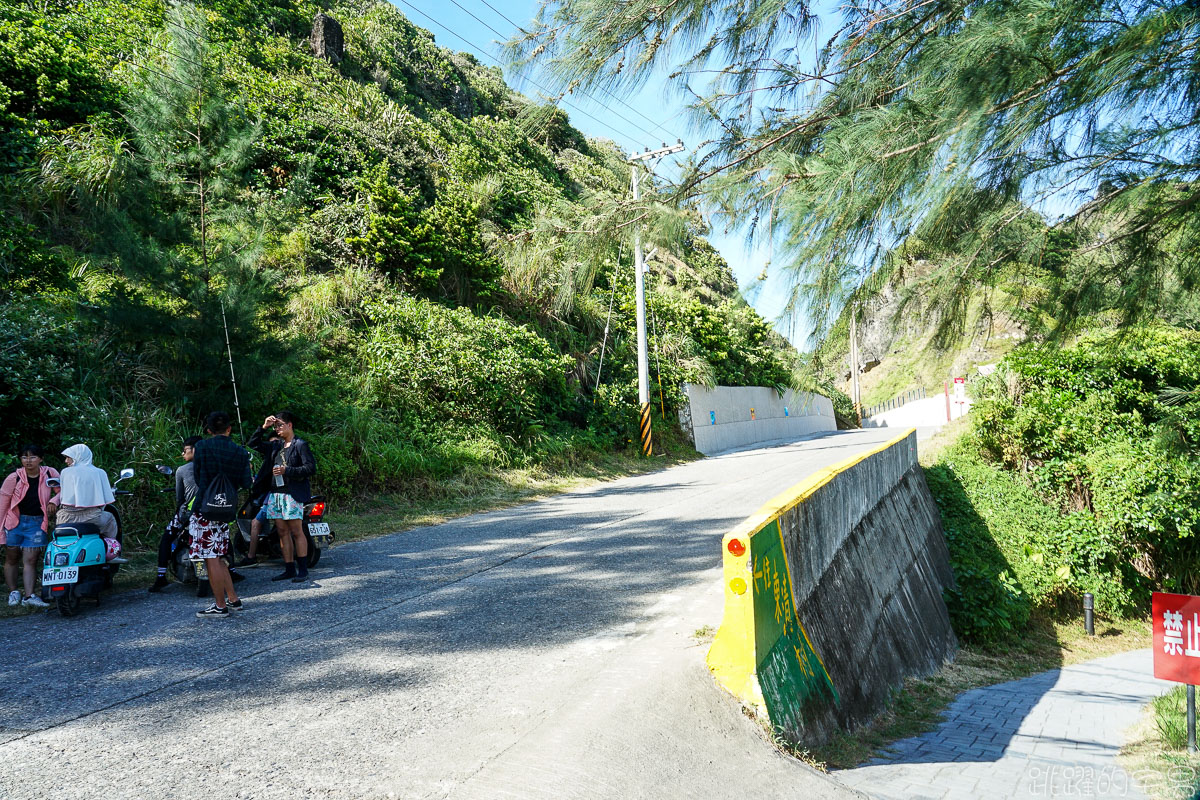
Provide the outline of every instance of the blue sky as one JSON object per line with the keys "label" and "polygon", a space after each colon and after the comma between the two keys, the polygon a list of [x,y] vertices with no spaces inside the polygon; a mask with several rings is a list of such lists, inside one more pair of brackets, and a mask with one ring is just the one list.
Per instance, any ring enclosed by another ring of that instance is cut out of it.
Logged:
{"label": "blue sky", "polygon": [[[655,148],[681,137],[686,146],[693,147],[704,137],[689,127],[683,113],[683,103],[667,91],[665,80],[651,83],[636,94],[617,98],[597,92],[594,98],[570,96],[560,104],[574,126],[590,137],[610,138],[627,151]],[[534,0],[391,0],[414,23],[432,32],[440,46],[472,53],[484,63],[495,66],[503,61],[498,43],[515,32],[514,23],[523,24],[533,17],[539,4]],[[741,287],[751,286],[769,259],[766,246],[748,251],[743,230],[734,229],[725,234],[722,225],[715,225],[710,240],[729,262]],[[785,295],[776,270],[763,287],[749,298],[764,317],[774,323],[783,308]],[[540,93],[536,74],[525,81],[505,70],[509,85],[532,98]],[[803,349],[807,328],[798,326],[795,337],[780,325],[780,330]],[[676,174],[669,158],[660,164],[659,171],[669,178]]]}

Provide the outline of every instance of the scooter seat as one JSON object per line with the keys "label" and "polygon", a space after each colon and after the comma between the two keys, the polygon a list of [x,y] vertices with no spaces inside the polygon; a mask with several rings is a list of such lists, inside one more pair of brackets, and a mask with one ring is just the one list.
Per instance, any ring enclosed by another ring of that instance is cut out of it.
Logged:
{"label": "scooter seat", "polygon": [[66,524],[56,525],[54,531],[54,536],[76,536],[80,537],[92,535],[101,536],[101,530],[99,526],[93,523],[70,523]]}

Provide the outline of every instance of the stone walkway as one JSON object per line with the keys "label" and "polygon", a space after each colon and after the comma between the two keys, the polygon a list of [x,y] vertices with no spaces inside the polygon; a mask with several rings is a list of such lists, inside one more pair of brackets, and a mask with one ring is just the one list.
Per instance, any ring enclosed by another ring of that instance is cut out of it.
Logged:
{"label": "stone walkway", "polygon": [[1136,781],[1116,764],[1116,754],[1125,742],[1125,731],[1139,720],[1144,705],[1173,685],[1152,678],[1152,653],[1148,649],[1107,657],[1006,683],[963,692],[948,708],[937,730],[894,743],[883,755],[858,768],[833,773],[838,780],[879,800],[921,800],[936,798],[1121,798],[1144,798]]}

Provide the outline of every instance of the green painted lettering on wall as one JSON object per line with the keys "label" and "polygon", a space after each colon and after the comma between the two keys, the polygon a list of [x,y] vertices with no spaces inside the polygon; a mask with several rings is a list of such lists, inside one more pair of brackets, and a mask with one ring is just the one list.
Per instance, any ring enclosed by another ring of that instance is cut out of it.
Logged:
{"label": "green painted lettering on wall", "polygon": [[778,520],[776,518],[752,535],[755,650],[759,683],[772,722],[797,726],[803,718],[804,709],[812,704],[839,703],[838,693],[795,613],[791,581]]}

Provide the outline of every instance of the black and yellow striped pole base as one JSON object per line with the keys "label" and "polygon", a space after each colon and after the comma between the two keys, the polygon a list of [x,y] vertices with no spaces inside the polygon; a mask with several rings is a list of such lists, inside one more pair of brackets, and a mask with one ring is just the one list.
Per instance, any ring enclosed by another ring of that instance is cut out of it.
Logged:
{"label": "black and yellow striped pole base", "polygon": [[640,405],[640,431],[642,444],[644,455],[648,457],[652,455],[651,420],[650,406],[648,402]]}

